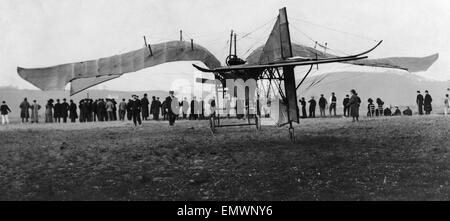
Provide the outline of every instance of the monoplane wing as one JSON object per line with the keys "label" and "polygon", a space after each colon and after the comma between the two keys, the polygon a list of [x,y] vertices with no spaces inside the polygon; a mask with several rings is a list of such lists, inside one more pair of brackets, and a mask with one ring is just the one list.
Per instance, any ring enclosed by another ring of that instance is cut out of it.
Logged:
{"label": "monoplane wing", "polygon": [[120,76],[126,73],[135,72],[142,69],[169,62],[180,61],[200,61],[210,68],[220,67],[220,63],[214,55],[205,48],[197,44],[191,42],[181,41],[171,41],[153,45],[149,48],[144,47],[140,49],[121,54],[89,61],[71,63],[42,68],[32,68],[30,69],[18,67],[17,72],[21,77],[42,90],[64,90],[67,83],[72,82],[73,86],[71,90],[72,95],[95,85]]}
{"label": "monoplane wing", "polygon": [[194,67],[203,72],[216,73],[221,73],[233,71],[250,70],[262,70],[270,68],[290,67],[301,66],[330,63],[350,61],[364,59],[368,56],[359,57],[350,56],[346,57],[340,57],[324,59],[315,59],[295,60],[289,61],[289,60],[278,63],[271,64],[257,65],[246,65],[248,64],[223,67],[212,69],[203,68],[193,64]]}

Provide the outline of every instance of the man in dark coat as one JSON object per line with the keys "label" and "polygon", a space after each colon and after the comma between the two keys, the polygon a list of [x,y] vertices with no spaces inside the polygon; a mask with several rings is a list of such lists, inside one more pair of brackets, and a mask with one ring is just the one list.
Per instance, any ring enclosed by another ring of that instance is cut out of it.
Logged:
{"label": "man in dark coat", "polygon": [[83,122],[89,122],[89,100],[87,99],[83,99],[83,104],[81,108],[81,109],[80,113],[82,110],[83,116]]}
{"label": "man in dark coat", "polygon": [[163,121],[165,121],[167,118],[167,100],[164,100],[161,105],[161,113],[163,117]]}
{"label": "man in dark coat", "polygon": [[418,106],[418,111],[419,115],[423,115],[423,108],[424,98],[420,91],[417,91],[417,94],[416,103]]}
{"label": "man in dark coat", "polygon": [[144,96],[141,100],[142,110],[142,120],[146,121],[148,120],[149,112],[149,102],[147,96],[147,94],[144,94]]}
{"label": "man in dark coat", "polygon": [[54,114],[55,122],[59,123],[61,122],[62,108],[62,103],[61,105],[59,98],[58,100],[57,98],[56,103],[54,107]]}
{"label": "man in dark coat", "polygon": [[157,101],[155,96],[152,96],[152,100],[150,110],[150,114],[154,115],[153,116],[153,120],[158,120],[159,118],[160,107],[158,101]]}
{"label": "man in dark coat", "polygon": [[304,97],[302,97],[299,101],[301,105],[302,110],[302,114],[301,118],[307,118],[306,105],[306,101]]}
{"label": "man in dark coat", "polygon": [[104,109],[106,104],[101,100],[103,99],[99,99],[97,103],[97,113],[98,121],[102,122],[106,119],[105,118],[103,110]]}
{"label": "man in dark coat", "polygon": [[133,116],[132,112],[133,100],[129,99],[127,104],[126,107],[127,114],[127,118],[129,121],[132,120],[132,116]]}
{"label": "man in dark coat", "polygon": [[360,98],[354,89],[352,89],[351,92],[352,96],[351,96],[348,104],[350,112],[350,116],[352,117],[352,121],[354,122],[356,121],[354,120],[359,121],[359,108],[361,103],[361,99]]}
{"label": "man in dark coat", "polygon": [[168,117],[170,127],[171,126],[173,126],[176,120],[177,115],[179,112],[179,104],[178,100],[174,95],[174,91],[169,91],[169,95],[165,100],[166,106],[166,110]]}
{"label": "man in dark coat", "polygon": [[330,98],[330,102],[329,111],[331,117],[332,115],[332,110],[334,114],[335,117],[336,115],[336,111],[337,101],[337,97],[336,97],[334,92],[333,91]]}
{"label": "man in dark coat", "polygon": [[84,104],[84,100],[80,100],[79,103],[79,105],[78,106],[80,115],[79,120],[80,123],[85,121],[84,116],[83,108]]}
{"label": "man in dark coat", "polygon": [[77,111],[77,105],[72,101],[74,100],[70,100],[69,113],[70,111],[69,115],[69,119],[70,118],[72,123],[75,123],[77,118],[78,118]]}
{"label": "man in dark coat", "polygon": [[93,120],[93,103],[92,99],[85,99],[86,107],[87,112],[85,113],[86,115],[85,119],[86,117],[87,122],[92,122]]}
{"label": "man in dark coat", "polygon": [[315,118],[315,116],[316,102],[314,98],[313,96],[308,102],[309,104],[309,117],[311,118]]}
{"label": "man in dark coat", "polygon": [[347,117],[349,116],[349,108],[348,104],[350,99],[348,94],[347,94],[343,101],[344,116]]}
{"label": "man in dark coat", "polygon": [[131,108],[132,114],[133,122],[135,126],[137,126],[138,122],[140,126],[142,123],[140,115],[141,115],[141,110],[142,106],[141,105],[141,101],[139,100],[137,95],[133,95],[134,101],[133,100]]}
{"label": "man in dark coat", "polygon": [[159,97],[156,98],[157,105],[156,110],[157,110],[157,114],[158,118],[156,119],[159,119],[159,116],[161,112],[162,108],[162,104]]}
{"label": "man in dark coat", "polygon": [[326,117],[326,113],[325,109],[327,104],[327,100],[325,99],[323,94],[321,94],[321,98],[320,96],[319,100],[320,116],[322,117]]}
{"label": "man in dark coat", "polygon": [[111,101],[113,105],[112,108],[113,112],[112,116],[114,121],[117,121],[117,101],[116,103],[115,99],[112,99]]}
{"label": "man in dark coat", "polygon": [[94,121],[95,123],[98,119],[98,100],[95,100],[92,104],[93,122]]}
{"label": "man in dark coat", "polygon": [[19,107],[20,107],[21,111],[20,116],[22,120],[22,123],[28,122],[29,116],[30,118],[29,110],[31,106],[29,102],[28,103],[27,98],[24,98],[24,99],[21,103]]}
{"label": "man in dark coat", "polygon": [[426,94],[424,100],[424,106],[425,114],[428,115],[431,113],[432,109],[432,98],[430,94],[429,94],[427,90],[426,89],[425,94]]}
{"label": "man in dark coat", "polygon": [[64,97],[63,102],[61,105],[61,116],[63,119],[63,123],[67,123],[68,114],[69,108],[69,104],[67,103],[65,98]]}

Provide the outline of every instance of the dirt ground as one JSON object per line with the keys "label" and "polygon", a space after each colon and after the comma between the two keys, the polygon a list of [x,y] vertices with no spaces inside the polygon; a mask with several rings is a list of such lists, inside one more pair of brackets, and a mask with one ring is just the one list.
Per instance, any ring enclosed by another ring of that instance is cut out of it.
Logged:
{"label": "dirt ground", "polygon": [[[207,121],[178,121],[173,129],[165,122],[150,121],[135,130],[130,122],[75,124],[59,125],[55,124],[25,125],[16,124],[0,128],[0,200],[450,200],[450,117],[430,116],[365,118],[357,124],[343,118],[302,120],[301,124],[295,126],[296,142],[292,144],[288,139],[287,127],[265,126],[258,132],[254,127],[220,128],[215,135],[210,134]],[[236,119],[226,123],[239,123]]]}

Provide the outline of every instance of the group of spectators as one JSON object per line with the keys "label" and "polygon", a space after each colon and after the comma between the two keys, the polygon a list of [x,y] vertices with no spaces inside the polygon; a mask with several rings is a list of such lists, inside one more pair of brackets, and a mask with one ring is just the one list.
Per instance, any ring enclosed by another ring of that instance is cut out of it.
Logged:
{"label": "group of spectators", "polygon": [[[316,106],[319,106],[320,117],[326,117],[327,109],[328,107],[329,116],[336,116],[337,98],[333,91],[327,100],[322,93],[318,101],[313,97],[307,102],[303,96],[299,101],[302,109],[300,118],[316,118]],[[399,116],[401,115],[412,116],[413,112],[409,106],[402,111],[398,106],[394,106],[394,111],[392,106],[384,108],[384,101],[377,97],[375,101],[371,98],[369,98],[367,108],[367,117],[384,116]],[[354,121],[357,121],[359,116],[359,107],[361,103],[361,100],[355,90],[350,90],[351,96],[347,94],[342,102],[343,110],[343,117],[352,117]],[[424,97],[419,90],[416,101],[418,108],[418,114],[421,115],[425,114],[428,115],[432,112],[432,98],[427,89]],[[444,103],[444,115],[448,115],[450,108],[450,103],[449,94],[446,93]],[[307,113],[306,106],[309,102],[309,114]]]}
{"label": "group of spectators", "polygon": [[[174,91],[170,91],[168,96],[162,103],[159,97],[153,96],[151,102],[148,99],[146,93],[141,100],[138,95],[133,95],[131,99],[124,99],[118,104],[115,99],[105,98],[107,99],[100,98],[95,100],[87,98],[79,101],[78,105],[71,99],[68,104],[66,99],[56,99],[56,104],[52,98],[48,100],[45,106],[45,123],[62,122],[66,124],[69,118],[71,122],[76,122],[79,118],[79,122],[116,121],[133,120],[135,125],[142,124],[142,120],[149,120],[149,116],[152,115],[154,120],[159,120],[161,115],[163,120],[169,120],[169,124],[173,125],[176,119],[187,119],[192,120],[205,119],[205,103],[202,98],[199,102],[194,96],[189,103],[186,97],[181,102],[173,95]],[[337,100],[336,94],[333,92],[327,101],[322,93],[317,102],[313,97],[307,102],[303,96],[299,101],[301,105],[300,118],[315,118],[316,108],[318,102],[321,117],[326,117],[327,107],[330,116],[336,116]],[[369,97],[367,108],[367,117],[384,116],[395,116],[404,115],[409,116],[413,115],[413,111],[408,106],[402,112],[397,105],[393,111],[391,106],[384,108],[384,102],[379,97],[375,101]],[[352,117],[353,121],[359,121],[359,110],[361,103],[361,99],[354,89],[350,91],[351,96],[347,94],[342,102],[344,117]],[[27,123],[31,118],[31,123],[39,123],[39,111],[42,107],[35,99],[30,104],[26,97],[20,104],[20,115],[22,123]],[[432,97],[426,89],[424,97],[418,90],[416,101],[419,115],[428,114],[432,113]],[[12,112],[4,100],[0,107],[0,111],[2,118],[2,124],[9,124],[8,114]],[[449,94],[446,94],[444,102],[444,114],[448,115],[450,104]],[[236,118],[243,118],[242,114],[238,114],[237,108],[245,106],[243,104],[239,105],[240,100],[236,100]],[[232,108],[228,99],[226,105],[228,111],[227,116],[230,116],[229,110]],[[209,101],[210,108],[215,108],[215,99]],[[307,113],[306,106],[309,102],[309,116]],[[173,111],[173,100],[177,105]],[[211,113],[215,113],[213,109]]]}
{"label": "group of spectators", "polygon": [[[336,95],[333,91],[328,100],[327,100],[322,93],[317,103],[313,96],[308,102],[309,104],[309,116],[307,113],[306,108],[307,102],[303,96],[299,101],[302,109],[300,117],[303,118],[315,118],[316,108],[317,104],[318,103],[320,113],[320,117],[326,117],[326,110],[328,105],[329,116],[337,116],[336,112],[337,104],[337,99]],[[361,103],[361,99],[355,89],[350,90],[351,96],[347,94],[343,101],[343,116],[346,117],[352,116],[353,121],[359,121],[359,110]]]}
{"label": "group of spectators", "polygon": [[[66,99],[56,99],[56,103],[53,99],[49,99],[44,107],[43,107],[34,100],[31,104],[26,97],[20,104],[20,117],[22,123],[39,123],[41,109],[45,108],[44,115],[45,123],[66,123],[70,120],[73,124],[78,120],[82,123],[86,122],[121,121],[128,120],[133,121],[135,125],[141,125],[143,120],[149,120],[150,115],[155,120],[160,120],[160,116],[164,120],[168,120],[170,125],[174,125],[175,119],[187,119],[192,120],[205,119],[205,103],[203,99],[199,101],[194,97],[189,103],[186,97],[180,102],[173,96],[174,92],[170,90],[168,98],[161,102],[159,97],[153,96],[150,102],[146,93],[141,100],[138,95],[132,95],[132,99],[123,99],[118,103],[114,98],[100,98],[95,100],[88,98],[80,100],[77,105],[72,99],[68,103]],[[8,114],[12,111],[4,100],[1,106],[2,124],[9,124]],[[179,110],[172,110],[172,100],[176,100]],[[187,116],[189,112],[189,119]]]}

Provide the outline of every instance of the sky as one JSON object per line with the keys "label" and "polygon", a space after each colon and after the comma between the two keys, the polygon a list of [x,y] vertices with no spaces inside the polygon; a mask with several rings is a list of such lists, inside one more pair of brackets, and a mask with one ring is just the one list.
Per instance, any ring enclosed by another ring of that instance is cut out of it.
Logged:
{"label": "sky", "polygon": [[[222,63],[227,55],[229,34],[232,29],[238,34],[238,55],[244,58],[255,48],[265,43],[278,13],[279,8],[286,7],[291,29],[292,42],[313,46],[312,39],[322,43],[327,42],[329,47],[344,53],[352,53],[364,51],[374,45],[376,40],[384,40],[383,44],[369,55],[372,58],[398,56],[426,56],[440,52],[440,58],[428,71],[418,74],[431,79],[450,80],[450,29],[447,24],[450,20],[450,1],[446,0],[316,0],[312,1],[248,0],[243,1],[231,0],[80,0],[0,0],[0,86],[12,86],[34,90],[35,87],[19,77],[16,71],[17,66],[28,68],[43,67],[100,58],[122,53],[144,47],[143,35],[150,44],[179,39],[179,30],[183,30],[183,39],[191,39],[210,50]],[[168,90],[167,86],[180,79],[190,81],[196,73],[191,64],[196,62],[178,62],[165,64],[125,75],[119,78],[97,86],[97,88],[119,90]],[[330,71],[342,71],[337,67],[333,67]]]}

